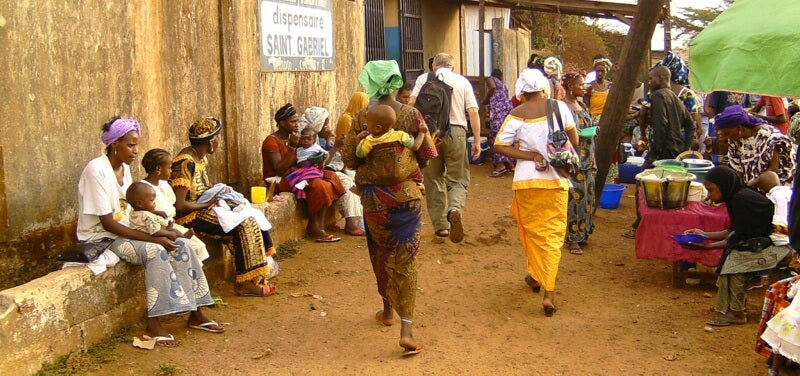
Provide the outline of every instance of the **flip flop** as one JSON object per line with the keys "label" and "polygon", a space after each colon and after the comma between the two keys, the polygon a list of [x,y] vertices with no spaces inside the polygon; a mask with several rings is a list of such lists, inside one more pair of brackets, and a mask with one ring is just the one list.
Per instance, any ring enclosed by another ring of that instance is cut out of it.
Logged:
{"label": "flip flop", "polygon": [[462,241],[464,234],[461,214],[459,210],[451,209],[447,215],[447,219],[451,226],[449,237],[453,243],[458,243]]}
{"label": "flip flop", "polygon": [[405,357],[417,354],[423,351],[423,346],[421,345],[417,345],[414,349],[405,348],[405,350],[402,354],[403,357]]}
{"label": "flip flop", "polygon": [[585,253],[584,252],[577,243],[569,246],[569,253],[575,255],[582,255]]}
{"label": "flip flop", "polygon": [[438,237],[449,237],[450,232],[449,231],[449,230],[444,229],[440,229],[435,232],[435,235]]}
{"label": "flip flop", "polygon": [[[167,348],[177,347],[181,344],[179,340],[175,340],[173,335],[169,334],[168,336],[159,336],[151,337],[147,335],[143,335],[144,340],[155,340],[155,343],[160,346],[169,347]],[[171,344],[169,344],[168,341],[174,342]]]}
{"label": "flip flop", "polygon": [[527,283],[534,293],[539,293],[541,289],[541,285],[532,277],[530,275],[526,275],[525,279],[526,285]]}
{"label": "flip flop", "polygon": [[[188,328],[200,330],[209,332],[214,333],[221,333],[225,331],[225,328],[216,322],[212,320],[212,321],[207,322],[197,325],[187,325]],[[218,327],[218,329],[210,328],[212,327]]]}
{"label": "flip flop", "polygon": [[707,325],[716,326],[722,326],[741,325],[746,324],[746,317],[741,320],[732,319],[726,316],[718,316],[713,319],[706,322]]}
{"label": "flip flop", "polygon": [[252,293],[237,292],[235,293],[239,296],[248,297],[267,297],[274,294],[276,290],[276,288],[270,284],[268,283],[266,284],[261,286],[261,292],[259,293]]}
{"label": "flip flop", "polygon": [[339,237],[337,237],[332,234],[330,234],[322,238],[319,238],[315,240],[316,242],[327,243],[337,242],[343,240]]}
{"label": "flip flop", "polygon": [[347,231],[346,232],[347,234],[353,236],[365,236],[365,232],[366,233],[364,229],[356,228],[358,229]]}
{"label": "flip flop", "polygon": [[620,235],[623,237],[631,239],[635,239],[636,234],[636,230],[634,229],[632,229]]}
{"label": "flip flop", "polygon": [[380,310],[375,313],[375,315],[376,321],[381,324],[385,326],[392,326],[394,322],[382,320],[384,319],[380,316],[382,316],[382,310]]}
{"label": "flip flop", "polygon": [[503,168],[505,169],[493,171],[490,175],[490,177],[499,177],[504,175],[510,172],[507,168]]}

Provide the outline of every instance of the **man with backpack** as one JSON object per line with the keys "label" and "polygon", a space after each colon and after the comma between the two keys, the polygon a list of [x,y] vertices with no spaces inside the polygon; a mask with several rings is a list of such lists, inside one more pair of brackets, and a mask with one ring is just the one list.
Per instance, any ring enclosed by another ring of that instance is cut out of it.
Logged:
{"label": "man with backpack", "polygon": [[466,147],[467,129],[467,118],[465,113],[469,113],[469,123],[475,138],[471,152],[474,160],[480,156],[480,121],[478,111],[478,104],[470,82],[465,77],[453,72],[454,57],[445,53],[439,53],[433,59],[433,71],[418,77],[410,99],[410,104],[414,105],[423,116],[431,133],[436,139],[439,156],[429,162],[428,166],[423,169],[427,206],[436,235],[440,237],[449,237],[452,242],[459,243],[463,238],[462,212],[465,206],[467,191],[470,179],[469,164]]}

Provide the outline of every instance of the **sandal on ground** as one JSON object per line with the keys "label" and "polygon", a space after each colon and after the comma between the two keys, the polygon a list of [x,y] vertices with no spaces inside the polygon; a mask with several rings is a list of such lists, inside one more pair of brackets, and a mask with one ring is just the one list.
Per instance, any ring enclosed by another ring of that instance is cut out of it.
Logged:
{"label": "sandal on ground", "polygon": [[632,229],[620,235],[623,237],[631,239],[635,239],[636,233],[636,229]]}
{"label": "sandal on ground", "polygon": [[552,317],[557,310],[558,309],[554,306],[549,306],[543,305],[543,307],[545,314],[546,317]]}
{"label": "sandal on ground", "polygon": [[268,283],[261,286],[261,290],[260,293],[244,292],[236,292],[237,296],[258,297],[267,297],[273,295],[277,289],[275,287]]}
{"label": "sandal on ground", "polygon": [[541,289],[541,285],[533,278],[529,275],[526,275],[525,279],[524,280],[529,287],[531,287],[531,288],[534,293],[539,293]]}
{"label": "sandal on ground", "polygon": [[327,236],[320,238],[319,238],[315,240],[316,242],[327,243],[337,242],[342,240],[341,238],[336,236],[332,234],[328,234]]}
{"label": "sandal on ground", "polygon": [[455,209],[451,209],[447,215],[447,219],[451,226],[449,237],[453,243],[457,243],[462,242],[464,235],[461,212]]}
{"label": "sandal on ground", "polygon": [[392,326],[393,324],[394,323],[390,320],[391,321],[387,321],[382,318],[383,310],[380,310],[375,313],[375,318],[377,322],[385,326]]}
{"label": "sandal on ground", "polygon": [[499,177],[504,175],[510,172],[511,171],[507,168],[502,168],[504,169],[493,171],[490,175],[490,177]]}
{"label": "sandal on ground", "polygon": [[417,345],[413,348],[404,348],[402,355],[404,357],[417,354],[423,351],[423,346],[421,345]]}
{"label": "sandal on ground", "polygon": [[365,236],[366,233],[364,229],[356,228],[357,229],[345,231],[347,234],[353,236]]}
{"label": "sandal on ground", "polygon": [[180,345],[180,341],[175,339],[173,335],[169,334],[166,336],[159,336],[151,337],[147,335],[143,335],[144,340],[155,340],[155,343],[160,346],[172,348],[170,347],[177,347]]}
{"label": "sandal on ground", "polygon": [[[188,328],[200,330],[209,332],[214,333],[221,333],[225,331],[225,328],[216,322],[212,320],[198,325],[187,325]],[[273,291],[274,293],[274,288]]]}
{"label": "sandal on ground", "polygon": [[578,243],[574,243],[569,245],[569,250],[570,254],[577,255],[583,255],[584,253],[584,251],[583,251]]}
{"label": "sandal on ground", "polygon": [[450,232],[446,229],[440,229],[435,232],[435,235],[438,237],[445,237],[443,238],[449,237]]}
{"label": "sandal on ground", "polygon": [[706,322],[707,325],[716,326],[721,326],[740,325],[747,323],[746,316],[738,319],[731,318],[727,316],[722,315],[716,317],[713,319]]}

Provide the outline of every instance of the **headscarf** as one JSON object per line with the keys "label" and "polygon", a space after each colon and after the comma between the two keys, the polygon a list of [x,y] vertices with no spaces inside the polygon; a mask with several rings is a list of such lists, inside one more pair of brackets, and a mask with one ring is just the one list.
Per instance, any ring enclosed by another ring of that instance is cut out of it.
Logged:
{"label": "headscarf", "polygon": [[210,140],[221,132],[222,126],[220,120],[214,117],[206,117],[197,120],[189,126],[189,140],[191,145],[200,145],[209,142]]}
{"label": "headscarf", "polygon": [[742,125],[748,128],[753,128],[759,125],[766,124],[765,121],[746,112],[741,105],[733,105],[725,108],[722,113],[715,116],[715,129],[724,129],[733,128]]}
{"label": "headscarf", "polygon": [[364,67],[358,77],[358,80],[364,88],[368,97],[381,97],[390,94],[403,86],[402,74],[396,61],[392,60],[379,60],[368,62]]}
{"label": "headscarf", "polygon": [[515,93],[518,99],[521,98],[523,93],[533,93],[541,91],[544,91],[547,97],[550,97],[550,83],[549,81],[540,70],[528,68],[521,72],[515,86]]}
{"label": "headscarf", "polygon": [[530,56],[530,57],[527,63],[527,67],[533,69],[543,69],[545,57],[541,55],[535,53]]}
{"label": "headscarf", "polygon": [[291,103],[287,103],[276,111],[274,118],[276,122],[280,122],[285,120],[296,114],[297,112],[293,105]]}
{"label": "headscarf", "polygon": [[724,202],[728,203],[736,193],[742,189],[746,188],[746,185],[740,175],[734,170],[727,166],[720,165],[713,168],[706,174],[705,181],[708,181],[714,184],[718,187]]}
{"label": "headscarf", "polygon": [[565,73],[562,78],[562,86],[567,90],[569,90],[569,88],[574,82],[578,77],[585,77],[585,72],[583,71],[570,71],[566,73]]}
{"label": "headscarf", "polygon": [[544,72],[548,77],[560,78],[562,76],[563,70],[561,61],[556,57],[549,57],[544,60],[543,66]]}
{"label": "headscarf", "polygon": [[141,127],[137,120],[124,118],[115,119],[109,126],[109,130],[103,132],[101,136],[102,142],[107,146],[123,137],[128,133],[135,130],[141,137]]}
{"label": "headscarf", "polygon": [[361,92],[354,93],[349,102],[347,107],[344,112],[352,115],[356,114],[359,111],[367,108],[369,104],[369,98],[365,92]]}
{"label": "headscarf", "polygon": [[609,59],[607,58],[600,58],[593,60],[593,67],[596,69],[599,65],[603,65],[605,66],[607,71],[610,71],[613,65]]}
{"label": "headscarf", "polygon": [[315,133],[319,133],[322,129],[325,121],[329,116],[329,112],[325,108],[319,107],[309,107],[303,114],[300,120],[300,131],[306,128],[313,129]]}
{"label": "headscarf", "polygon": [[656,66],[664,66],[668,68],[670,72],[671,77],[671,81],[683,85],[688,85],[688,80],[689,70],[688,66],[682,59],[682,58],[674,54],[671,51],[667,53],[666,57],[656,64]]}

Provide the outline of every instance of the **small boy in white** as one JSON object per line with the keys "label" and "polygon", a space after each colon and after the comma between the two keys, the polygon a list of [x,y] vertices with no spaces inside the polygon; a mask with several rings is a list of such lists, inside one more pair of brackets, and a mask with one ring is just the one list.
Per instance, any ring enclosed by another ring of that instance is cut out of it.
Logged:
{"label": "small boy in white", "polygon": [[773,220],[774,232],[770,236],[774,245],[778,246],[789,244],[788,229],[788,209],[792,194],[792,188],[787,186],[781,186],[778,175],[772,171],[767,171],[758,176],[756,183],[759,189],[766,192],[766,197],[775,204]]}

